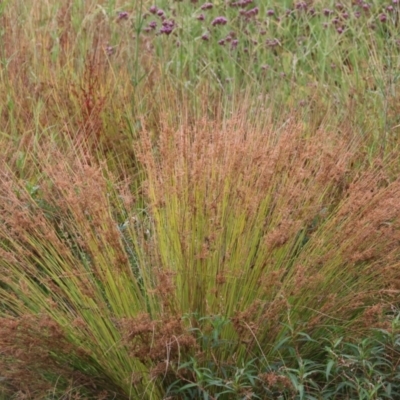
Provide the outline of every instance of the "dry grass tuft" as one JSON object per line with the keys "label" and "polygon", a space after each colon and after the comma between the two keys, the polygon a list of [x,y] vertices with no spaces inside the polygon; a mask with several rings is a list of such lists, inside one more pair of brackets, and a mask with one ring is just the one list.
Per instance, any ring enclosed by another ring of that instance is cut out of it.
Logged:
{"label": "dry grass tuft", "polygon": [[398,239],[397,228],[399,213],[396,201],[399,181],[393,179],[389,162],[386,169],[369,163],[364,158],[362,140],[351,133],[335,133],[321,128],[312,132],[307,126],[289,121],[279,129],[249,125],[245,114],[238,113],[236,117],[222,123],[202,120],[173,129],[165,124],[156,135],[144,129],[137,148],[147,177],[145,188],[154,221],[153,257],[159,259],[163,268],[175,276],[176,288],[175,308],[181,313],[218,314],[233,319],[236,333],[226,333],[231,340],[236,335],[245,343],[254,343],[255,334],[264,349],[282,333],[282,322],[289,320],[310,332],[325,324],[356,325],[362,327],[360,316],[366,307],[379,303],[383,313],[398,292]]}
{"label": "dry grass tuft", "polygon": [[[180,351],[189,351],[196,341],[185,330],[178,315],[160,314],[162,301],[156,290],[161,284],[151,270],[142,270],[135,257],[136,243],[123,232],[132,220],[133,229],[141,232],[140,221],[136,216],[134,195],[128,193],[126,182],[118,183],[107,170],[105,164],[99,165],[89,154],[89,149],[80,147],[64,152],[44,143],[42,151],[37,154],[36,173],[40,178],[35,187],[27,186],[3,165],[0,180],[1,214],[0,243],[2,277],[0,283],[1,313],[0,341],[2,352],[0,367],[7,388],[13,392],[22,378],[24,383],[20,388],[28,398],[42,398],[58,379],[58,390],[67,390],[68,385],[79,386],[85,392],[105,390],[123,397],[154,391],[150,371],[154,364],[167,359],[174,363],[179,357]],[[141,376],[132,389],[132,371]]]}
{"label": "dry grass tuft", "polygon": [[[3,351],[0,363],[9,389],[13,390],[24,375],[24,394],[35,398],[49,390],[56,374],[63,391],[77,384],[89,393],[94,383],[98,392],[119,393],[123,398],[145,393],[150,396],[182,375],[177,368],[182,361],[194,355],[202,362],[237,362],[268,354],[288,328],[323,336],[333,327],[356,327],[355,336],[371,325],[387,327],[385,314],[395,307],[399,289],[399,180],[394,177],[395,162],[370,163],[363,160],[362,143],[352,135],[321,130],[312,131],[304,124],[288,121],[274,129],[248,123],[245,114],[238,113],[230,120],[195,122],[189,113],[186,121],[183,113],[179,129],[175,121],[161,120],[157,130],[141,130],[134,150],[145,178],[140,192],[132,192],[132,180],[127,172],[112,173],[106,163],[97,159],[90,144],[79,140],[61,148],[46,139],[31,154],[30,175],[37,180],[28,182],[9,169],[7,160],[3,160],[0,177],[1,313],[0,341]],[[198,334],[210,330],[206,316],[215,316],[228,322],[219,328],[219,337],[228,347],[212,348],[197,339]]]}

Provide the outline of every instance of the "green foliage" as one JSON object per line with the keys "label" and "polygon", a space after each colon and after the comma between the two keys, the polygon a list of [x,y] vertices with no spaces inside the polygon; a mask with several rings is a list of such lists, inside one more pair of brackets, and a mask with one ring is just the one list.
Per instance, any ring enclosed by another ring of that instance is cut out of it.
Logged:
{"label": "green foliage", "polygon": [[[392,321],[389,329],[375,329],[370,331],[366,337],[357,342],[347,341],[345,337],[339,337],[331,342],[322,339],[318,341],[319,351],[313,355],[312,359],[304,358],[302,349],[305,343],[316,341],[305,333],[300,332],[294,337],[288,333],[275,348],[269,359],[261,358],[254,359],[241,366],[230,364],[219,364],[211,359],[201,367],[195,359],[191,359],[187,362],[180,364],[176,373],[179,378],[167,390],[166,397],[170,396],[182,399],[263,399],[268,398],[306,400],[341,399],[391,399],[400,396],[400,369],[398,359],[400,353],[399,314]],[[212,332],[213,339],[219,336],[219,328],[215,326]],[[225,347],[224,341],[219,343],[214,340],[214,347]],[[282,351],[292,356],[282,358]],[[208,336],[201,336],[199,340],[208,340]]]}

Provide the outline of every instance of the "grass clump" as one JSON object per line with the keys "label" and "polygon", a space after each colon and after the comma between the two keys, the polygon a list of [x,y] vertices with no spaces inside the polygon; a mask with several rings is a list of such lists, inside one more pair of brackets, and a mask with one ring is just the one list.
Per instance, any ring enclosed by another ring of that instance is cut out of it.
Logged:
{"label": "grass clump", "polygon": [[[37,399],[52,390],[66,391],[79,386],[81,395],[158,398],[175,387],[177,378],[187,382],[178,391],[202,387],[204,379],[209,383],[213,369],[226,364],[226,375],[239,374],[237,366],[247,366],[262,372],[262,365],[253,360],[272,361],[278,352],[282,360],[291,359],[293,351],[283,346],[290,323],[292,338],[302,334],[314,338],[298,346],[298,356],[304,359],[322,353],[320,342],[334,332],[351,331],[353,340],[362,337],[371,325],[387,329],[388,314],[398,291],[397,201],[399,186],[390,169],[368,165],[362,158],[357,138],[319,131],[311,132],[299,123],[289,123],[280,130],[256,129],[237,117],[222,124],[198,120],[196,125],[187,124],[177,131],[164,125],[156,136],[144,127],[137,138],[136,152],[144,175],[141,192],[132,193],[132,180],[122,181],[89,155],[87,147],[72,146],[70,151],[53,149],[44,142],[31,166],[38,181],[27,186],[4,165],[1,181],[1,209],[2,321],[0,335],[3,352],[1,359],[5,385],[12,392],[17,387]],[[224,394],[214,383],[207,391],[210,395]],[[241,378],[237,377],[237,392],[242,392]],[[202,377],[192,375],[203,370]]]}

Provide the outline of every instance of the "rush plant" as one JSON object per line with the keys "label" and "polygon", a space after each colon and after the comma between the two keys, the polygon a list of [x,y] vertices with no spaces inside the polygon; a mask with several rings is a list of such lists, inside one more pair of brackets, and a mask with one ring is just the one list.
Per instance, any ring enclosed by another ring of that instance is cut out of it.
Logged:
{"label": "rush plant", "polygon": [[[140,194],[133,191],[132,180],[121,180],[90,156],[88,147],[70,144],[70,151],[44,144],[31,161],[36,182],[26,184],[4,164],[0,181],[1,207],[1,299],[0,360],[4,386],[10,394],[19,390],[35,399],[52,392],[80,391],[81,395],[129,398],[162,398],[164,393],[177,387],[177,378],[187,383],[177,391],[195,387],[199,390],[212,380],[213,368],[225,368],[228,380],[235,374],[236,383],[222,388],[217,382],[207,389],[211,396],[251,390],[251,379],[240,372],[260,360],[268,364],[278,357],[288,362],[288,380],[293,356],[303,360],[322,357],[321,340],[342,334],[356,340],[367,332],[370,326],[388,328],[388,314],[396,303],[399,280],[398,258],[399,186],[388,161],[384,166],[363,161],[359,140],[350,133],[346,136],[326,131],[310,131],[302,124],[290,122],[277,131],[246,124],[245,113],[219,124],[201,120],[194,125],[186,123],[178,131],[165,124],[155,136],[144,125],[137,139],[136,152],[143,174]],[[284,344],[289,332],[291,337],[311,337],[295,346],[295,353]]]}

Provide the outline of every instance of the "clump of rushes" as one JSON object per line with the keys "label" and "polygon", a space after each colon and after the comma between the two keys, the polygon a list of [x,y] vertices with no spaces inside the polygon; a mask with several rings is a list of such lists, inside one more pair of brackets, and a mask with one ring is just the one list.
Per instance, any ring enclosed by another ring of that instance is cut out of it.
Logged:
{"label": "clump of rushes", "polygon": [[[232,321],[232,325],[222,330],[220,339],[231,344],[229,354],[204,348],[208,358],[234,359],[239,363],[260,356],[260,350],[267,357],[281,338],[288,320],[295,328],[320,337],[327,335],[327,326],[351,327],[356,335],[372,323],[384,324],[384,314],[400,291],[400,276],[398,267],[400,208],[396,199],[400,194],[400,181],[392,179],[382,168],[357,170],[350,166],[359,162],[358,145],[352,135],[344,136],[325,131],[306,132],[301,125],[291,124],[278,133],[267,129],[254,130],[237,117],[222,126],[197,121],[195,126],[185,126],[176,131],[164,126],[154,143],[149,132],[143,131],[140,144],[141,157],[147,176],[146,189],[154,227],[152,242],[153,258],[142,255],[141,263],[150,265],[156,257],[161,268],[169,273],[174,290],[170,305],[181,314],[218,315]],[[201,328],[201,323],[193,318],[192,325]],[[372,305],[377,306],[372,313],[367,312]]]}
{"label": "clump of rushes", "polygon": [[[353,135],[337,134],[322,130],[309,131],[300,124],[290,123],[278,130],[247,123],[246,111],[223,123],[198,120],[182,124],[180,129],[170,128],[165,119],[157,137],[143,128],[137,142],[138,159],[146,177],[140,197],[132,192],[129,180],[120,181],[109,172],[104,163],[98,165],[85,147],[76,145],[69,152],[44,142],[32,160],[37,182],[26,184],[3,164],[1,169],[0,280],[0,366],[3,386],[8,392],[36,393],[34,398],[41,398],[50,391],[58,393],[75,390],[86,397],[94,393],[121,398],[159,398],[179,379],[193,382],[193,376],[185,374],[180,367],[194,358],[201,369],[211,358],[219,365],[246,365],[255,358],[267,363],[276,357],[276,347],[290,330],[293,337],[302,332],[315,338],[299,347],[303,358],[320,352],[319,340],[348,327],[356,339],[371,326],[387,328],[385,313],[390,313],[400,290],[399,260],[400,184],[386,168],[361,163],[364,155],[359,153],[360,144]],[[223,345],[214,345],[204,337],[210,326],[210,321]],[[281,357],[291,355],[278,345]]]}
{"label": "clump of rushes", "polygon": [[[0,182],[1,204],[0,251],[0,348],[1,387],[10,395],[18,392],[27,398],[40,399],[51,393],[72,393],[76,389],[84,397],[94,393],[103,398],[162,398],[162,392],[151,376],[151,370],[166,360],[172,361],[181,351],[190,353],[197,347],[194,338],[185,329],[178,314],[171,314],[167,306],[169,293],[168,282],[171,278],[155,265],[149,270],[142,269],[136,258],[136,247],[140,244],[132,241],[131,231],[146,232],[150,227],[143,213],[135,207],[135,199],[129,190],[129,182],[117,184],[104,167],[100,168],[83,147],[67,152],[45,146],[37,155],[40,159],[35,166],[41,178],[33,185],[25,185],[2,163]],[[146,247],[144,236],[140,245]]]}

